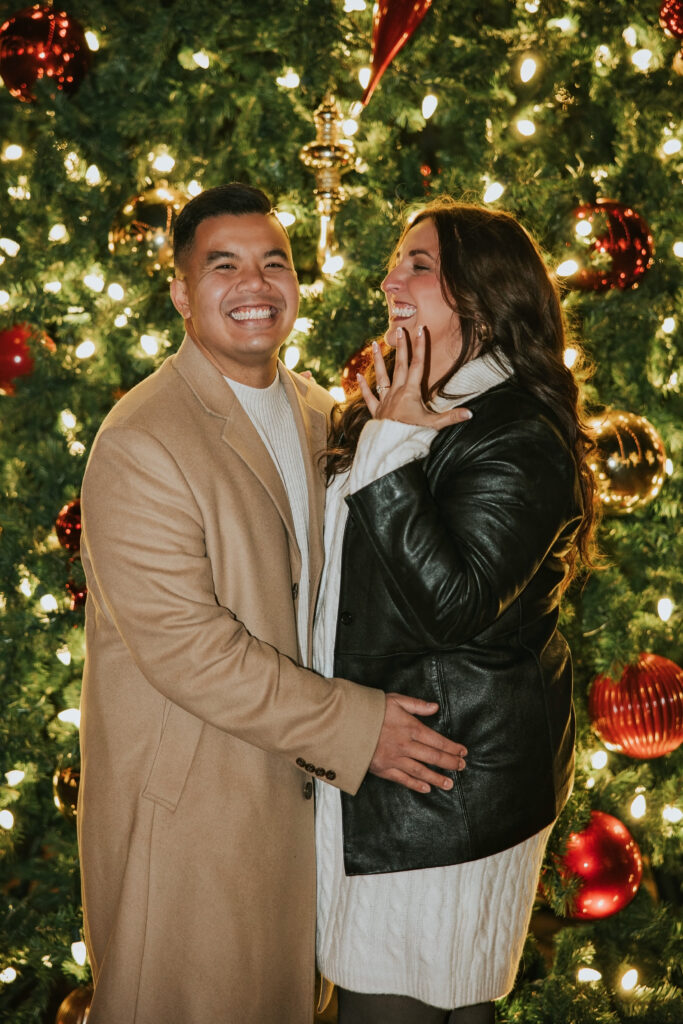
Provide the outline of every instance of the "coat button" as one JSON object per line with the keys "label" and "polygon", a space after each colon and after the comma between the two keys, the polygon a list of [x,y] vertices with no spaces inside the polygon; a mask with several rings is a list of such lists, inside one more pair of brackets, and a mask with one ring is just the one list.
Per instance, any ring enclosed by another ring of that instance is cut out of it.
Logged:
{"label": "coat button", "polygon": [[306,764],[306,760],[301,757],[300,757],[296,759],[296,765],[302,768],[305,768]]}
{"label": "coat button", "polygon": [[292,586],[292,596],[294,600],[296,600],[298,596],[299,591],[299,587],[298,583],[294,583]]}
{"label": "coat button", "polygon": [[332,770],[329,770],[325,772],[325,776],[328,780],[333,781],[336,777],[336,772]]}
{"label": "coat button", "polygon": [[305,766],[305,770],[310,773],[314,773],[315,771],[316,766],[314,764],[310,763],[306,763]]}
{"label": "coat button", "polygon": [[349,612],[345,611],[340,614],[340,620],[343,625],[350,625],[353,620],[353,615]]}
{"label": "coat button", "polygon": [[326,773],[324,768],[319,767],[315,769],[315,775],[318,777],[324,777]]}
{"label": "coat button", "polygon": [[304,785],[303,790],[303,794],[304,798],[308,800],[312,798],[313,792],[313,784],[309,779]]}

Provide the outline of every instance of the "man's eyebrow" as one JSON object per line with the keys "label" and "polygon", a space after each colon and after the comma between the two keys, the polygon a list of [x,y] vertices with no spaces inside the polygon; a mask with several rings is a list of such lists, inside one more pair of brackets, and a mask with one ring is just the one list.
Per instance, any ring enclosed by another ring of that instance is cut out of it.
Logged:
{"label": "man's eyebrow", "polygon": [[[206,257],[206,263],[212,263],[218,260],[225,259],[240,259],[240,255],[231,251],[225,250],[210,250]],[[288,261],[289,257],[285,250],[278,248],[266,251],[263,255],[264,260],[276,256]]]}

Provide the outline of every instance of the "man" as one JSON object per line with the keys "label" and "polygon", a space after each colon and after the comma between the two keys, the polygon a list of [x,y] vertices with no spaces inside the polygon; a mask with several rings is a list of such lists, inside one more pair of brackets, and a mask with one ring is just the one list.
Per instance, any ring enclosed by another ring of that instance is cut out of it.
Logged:
{"label": "man", "polygon": [[188,331],[179,352],[120,401],[104,422],[93,447],[83,483],[83,561],[88,583],[87,656],[82,705],[82,777],[78,816],[87,942],[95,981],[89,1024],[304,1024],[312,1019],[315,917],[312,775],[353,794],[368,769],[416,789],[452,783],[421,762],[453,770],[462,766],[461,750],[407,713],[431,714],[436,706],[395,697],[339,679],[326,680],[298,664],[308,659],[313,606],[321,570],[324,487],[316,455],[324,448],[330,398],[320,387],[283,369],[276,356],[298,313],[298,289],[288,238],[260,190],[235,184],[208,190],[189,203],[179,216],[175,234],[176,275],[170,295]]}

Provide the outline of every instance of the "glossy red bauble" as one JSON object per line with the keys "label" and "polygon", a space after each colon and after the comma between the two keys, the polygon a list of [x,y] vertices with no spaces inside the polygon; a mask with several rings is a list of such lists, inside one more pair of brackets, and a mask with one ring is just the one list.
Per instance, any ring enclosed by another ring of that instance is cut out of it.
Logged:
{"label": "glossy red bauble", "polygon": [[81,527],[81,515],[80,500],[76,499],[65,504],[59,513],[55,523],[55,528],[59,542],[67,550],[76,552],[80,550]]}
{"label": "glossy red bauble", "polygon": [[53,340],[37,331],[28,324],[22,323],[0,331],[0,391],[8,395],[13,395],[15,382],[18,378],[30,375],[34,368],[34,360],[32,355],[30,341],[34,339],[51,351],[55,351],[56,347]]}
{"label": "glossy red bauble", "polygon": [[623,909],[636,895],[642,876],[642,858],[637,844],[623,823],[613,816],[600,811],[592,811],[590,824],[580,833],[570,833],[566,852],[561,861],[561,871],[567,877],[574,875],[582,880],[571,915],[580,919],[597,919],[609,916]]}
{"label": "glossy red bauble", "polygon": [[675,38],[683,38],[683,0],[664,0],[660,7],[659,18],[660,24],[666,34]]}
{"label": "glossy red bauble", "polygon": [[595,204],[585,203],[573,211],[575,232],[588,248],[581,267],[573,274],[563,279],[570,288],[589,291],[604,291],[617,288],[628,289],[636,287],[653,262],[654,246],[653,237],[645,220],[631,208],[619,202],[606,199],[597,199]]}
{"label": "glossy red bauble", "polygon": [[379,0],[375,7],[373,21],[372,48],[372,67],[371,76],[362,98],[363,107],[367,105],[384,72],[396,55],[410,38],[424,17],[431,5],[431,0]]}
{"label": "glossy red bauble", "polygon": [[652,653],[642,653],[636,663],[626,666],[618,682],[605,675],[596,676],[589,697],[589,713],[595,730],[607,746],[629,756],[641,759],[656,758],[674,751],[683,742],[683,669],[668,659]]}
{"label": "glossy red bauble", "polygon": [[47,79],[63,92],[72,93],[77,89],[90,64],[90,53],[83,30],[79,23],[65,12],[60,12],[48,4],[36,4],[14,14],[0,28],[0,75],[12,95],[24,101],[34,101],[33,86],[38,79]]}

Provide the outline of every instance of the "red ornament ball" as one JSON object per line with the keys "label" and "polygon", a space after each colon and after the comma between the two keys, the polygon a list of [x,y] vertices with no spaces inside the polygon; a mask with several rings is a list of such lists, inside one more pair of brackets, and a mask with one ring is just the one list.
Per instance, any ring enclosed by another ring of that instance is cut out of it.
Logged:
{"label": "red ornament ball", "polygon": [[61,1003],[55,1019],[55,1024],[86,1024],[88,1018],[93,995],[93,986],[85,986],[74,989]]}
{"label": "red ornament ball", "polygon": [[44,334],[41,338],[33,327],[25,323],[16,325],[0,332],[0,390],[6,394],[10,395],[14,393],[14,383],[18,378],[32,374],[34,367],[34,362],[29,343],[30,339],[36,338],[47,348],[51,351],[55,351],[56,347],[53,341]]}
{"label": "red ornament ball", "polygon": [[75,611],[79,608],[85,605],[87,597],[87,586],[83,583],[79,583],[70,578],[65,585],[65,589],[69,594],[71,599],[70,604],[70,610]]}
{"label": "red ornament ball", "polygon": [[595,204],[585,203],[573,211],[575,233],[587,246],[588,260],[573,274],[563,279],[570,288],[587,291],[604,291],[617,288],[624,290],[637,287],[642,277],[653,263],[654,249],[653,237],[645,220],[630,207],[613,200],[598,199]]}
{"label": "red ornament ball", "polygon": [[642,859],[638,846],[623,823],[611,815],[598,811],[592,811],[590,824],[580,833],[571,833],[561,864],[561,871],[565,877],[577,876],[582,880],[571,916],[577,918],[589,920],[607,917],[623,909],[636,895],[642,876]]}
{"label": "red ornament ball", "polygon": [[660,7],[659,18],[660,24],[666,35],[676,38],[683,38],[683,0],[664,0]]}
{"label": "red ornament ball", "polygon": [[79,23],[65,12],[60,12],[46,4],[36,4],[13,15],[0,28],[0,74],[11,94],[23,101],[35,101],[32,88],[37,80],[45,78],[54,82],[57,88],[71,94],[78,88],[90,64],[90,53],[83,30]]}
{"label": "red ornament ball", "polygon": [[660,491],[666,476],[666,452],[660,436],[652,424],[644,417],[621,410],[608,410],[603,414],[589,419],[589,427],[595,432],[596,450],[589,455],[589,465],[594,474],[599,496],[605,511],[620,514],[627,514],[648,504]]}
{"label": "red ornament ball", "polygon": [[608,747],[635,758],[644,759],[660,757],[675,750],[683,740],[683,669],[668,659],[652,653],[642,653],[636,663],[626,666],[618,682],[606,675],[598,675],[592,685],[589,700],[589,711],[594,729]]}
{"label": "red ornament ball", "polygon": [[432,0],[379,0],[374,10],[372,40],[372,67],[371,76],[362,98],[362,105],[366,106],[387,67],[410,38],[430,8]]}
{"label": "red ornament ball", "polygon": [[55,523],[55,528],[60,544],[69,551],[79,551],[81,534],[81,513],[80,500],[76,499],[65,504],[59,513]]}
{"label": "red ornament ball", "polygon": [[[359,350],[351,356],[343,368],[341,376],[341,384],[346,396],[351,397],[358,389],[358,383],[356,377],[358,373],[365,374],[372,367],[373,359],[372,342]],[[385,342],[380,342],[381,354],[385,357],[390,348]]]}

